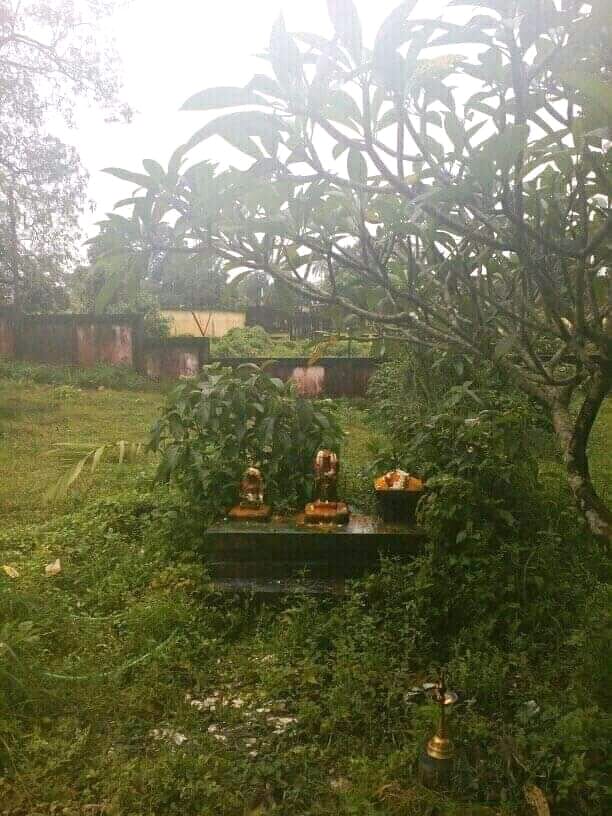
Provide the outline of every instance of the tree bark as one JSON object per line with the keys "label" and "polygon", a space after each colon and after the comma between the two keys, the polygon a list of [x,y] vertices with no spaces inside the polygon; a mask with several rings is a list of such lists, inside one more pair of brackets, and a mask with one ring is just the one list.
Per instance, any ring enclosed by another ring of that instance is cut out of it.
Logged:
{"label": "tree bark", "polygon": [[576,418],[572,417],[568,405],[556,400],[552,406],[552,417],[554,429],[562,445],[563,457],[567,472],[568,483],[578,509],[587,521],[590,530],[597,536],[612,542],[612,513],[596,493],[590,475],[587,448],[590,433],[602,403],[608,394],[612,385],[612,365],[608,364],[596,370],[588,384],[585,398]]}
{"label": "tree bark", "polygon": [[9,268],[11,272],[13,289],[13,305],[16,311],[19,311],[21,306],[21,288],[19,272],[19,258],[17,228],[17,222],[15,198],[13,189],[9,188],[8,192],[9,234]]}

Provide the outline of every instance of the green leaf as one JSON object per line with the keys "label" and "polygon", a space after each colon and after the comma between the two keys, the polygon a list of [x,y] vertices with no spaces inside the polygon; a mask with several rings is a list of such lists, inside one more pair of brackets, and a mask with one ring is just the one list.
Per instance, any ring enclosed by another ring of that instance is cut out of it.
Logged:
{"label": "green leaf", "polygon": [[169,160],[167,177],[169,186],[174,186],[178,180],[178,177],[183,160],[187,149],[187,145],[180,145],[173,153]]}
{"label": "green leaf", "polygon": [[377,123],[377,131],[380,131],[392,125],[396,125],[398,121],[397,110],[395,107],[385,111],[380,118]]}
{"label": "green leaf", "polygon": [[75,466],[60,477],[57,483],[51,486],[45,493],[43,497],[44,503],[65,497],[70,487],[79,477],[87,461],[92,454],[89,453],[78,461]]}
{"label": "green leaf", "polygon": [[499,359],[505,357],[512,349],[514,347],[516,338],[512,335],[506,335],[499,340],[495,345],[494,352],[494,358]]}
{"label": "green leaf", "polygon": [[281,89],[277,82],[272,78],[262,74],[255,74],[246,87],[250,90],[276,98],[279,98],[283,95]]}
{"label": "green leaf", "polygon": [[359,149],[355,148],[350,148],[348,153],[347,162],[347,169],[350,180],[356,184],[365,184],[367,181],[367,164]]}
{"label": "green leaf", "polygon": [[374,49],[374,61],[381,60],[386,52],[395,50],[410,37],[411,27],[408,23],[408,18],[416,4],[417,0],[407,0],[394,9],[382,23],[376,35]]}
{"label": "green leaf", "polygon": [[150,159],[144,159],[142,163],[146,171],[156,184],[160,185],[164,185],[166,181],[166,174],[162,166],[157,161]]}
{"label": "green leaf", "polygon": [[398,94],[403,94],[406,81],[406,62],[402,56],[395,50],[386,48],[375,51],[373,62],[374,79],[378,83],[387,91]]}
{"label": "green leaf", "polygon": [[587,97],[593,103],[606,111],[609,116],[612,116],[612,84],[604,81],[601,77],[596,74],[588,72],[576,66],[571,69],[562,70],[558,72],[559,77],[571,87],[577,89]]}
{"label": "green leaf", "polygon": [[[130,197],[128,198],[122,199],[115,203],[114,208],[115,209],[121,208],[125,206],[135,205],[140,199],[135,197]],[[93,240],[94,242],[99,238],[96,235]],[[91,242],[91,238],[88,242]]]}
{"label": "green leaf", "polygon": [[104,284],[96,296],[94,308],[96,313],[103,313],[106,308],[119,288],[121,283],[121,276],[118,270],[114,270],[111,272],[107,272]]}
{"label": "green leaf", "polygon": [[465,130],[462,124],[454,112],[448,111],[445,115],[444,124],[446,133],[452,142],[456,149],[457,153],[461,154],[467,143]]}
{"label": "green leaf", "polygon": [[360,64],[362,57],[362,37],[361,26],[355,5],[352,0],[328,0],[327,4],[328,8],[328,12],[336,33],[340,41],[346,48],[354,59],[356,63]]}
{"label": "green leaf", "polygon": [[189,110],[196,111],[207,110],[261,103],[257,96],[248,88],[235,87],[229,86],[220,86],[205,89],[188,98],[182,106],[180,110]]}
{"label": "green leaf", "polygon": [[223,115],[211,121],[193,135],[188,144],[188,148],[192,148],[214,135],[219,135],[231,144],[256,158],[261,158],[261,153],[249,137],[272,138],[279,138],[280,131],[287,128],[281,120],[271,114],[258,111],[239,111]]}
{"label": "green leaf", "polygon": [[509,170],[516,162],[526,145],[530,128],[526,125],[510,125],[502,132],[491,137],[480,146],[480,155],[484,160],[489,161],[504,171]]}
{"label": "green leaf", "polygon": [[114,176],[124,181],[130,182],[140,187],[145,187],[150,189],[157,190],[158,186],[150,176],[125,170],[120,168],[110,167],[102,170],[104,172]]}
{"label": "green leaf", "polygon": [[286,88],[292,91],[303,84],[302,63],[301,53],[292,37],[286,31],[283,15],[281,14],[274,25],[271,32],[269,47],[270,60],[275,74],[280,84]]}
{"label": "green leaf", "polygon": [[324,115],[328,118],[346,124],[353,125],[358,124],[361,120],[361,112],[356,102],[351,95],[342,90],[337,90],[330,93],[326,99],[326,105],[323,109]]}

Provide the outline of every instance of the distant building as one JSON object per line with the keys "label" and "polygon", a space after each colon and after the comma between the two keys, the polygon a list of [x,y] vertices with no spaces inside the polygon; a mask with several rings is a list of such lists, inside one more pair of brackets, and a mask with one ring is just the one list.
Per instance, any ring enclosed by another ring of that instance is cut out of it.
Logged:
{"label": "distant building", "polygon": [[171,336],[184,336],[218,338],[222,337],[230,330],[237,327],[241,328],[246,325],[246,311],[228,311],[215,309],[211,310],[196,310],[162,309],[161,316],[168,321]]}

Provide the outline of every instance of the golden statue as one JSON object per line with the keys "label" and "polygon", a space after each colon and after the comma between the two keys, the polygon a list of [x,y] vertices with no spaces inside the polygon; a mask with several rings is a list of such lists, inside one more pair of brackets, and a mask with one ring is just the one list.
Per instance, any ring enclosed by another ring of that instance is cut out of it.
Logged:
{"label": "golden statue", "polygon": [[338,501],[337,490],[339,463],[337,454],[329,449],[321,449],[316,455],[314,465],[315,489],[315,501],[306,505],[304,516],[304,522],[311,524],[344,524],[348,522],[350,513],[346,502]]}
{"label": "golden statue", "polygon": [[255,467],[248,467],[240,483],[239,494],[239,504],[233,507],[228,514],[231,519],[241,521],[264,521],[269,519],[271,514],[271,508],[264,503],[264,481],[260,470]]}

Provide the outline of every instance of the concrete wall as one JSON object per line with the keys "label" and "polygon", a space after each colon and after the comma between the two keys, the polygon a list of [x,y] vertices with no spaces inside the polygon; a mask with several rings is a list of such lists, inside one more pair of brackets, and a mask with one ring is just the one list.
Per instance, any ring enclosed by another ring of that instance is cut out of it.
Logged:
{"label": "concrete wall", "polygon": [[315,331],[329,331],[333,328],[325,309],[316,306],[290,311],[269,306],[262,305],[246,307],[246,326],[253,326],[257,325],[262,327],[268,332],[274,334],[288,334],[292,338],[299,338],[312,337]]}
{"label": "concrete wall", "polygon": [[86,367],[101,363],[139,367],[142,339],[142,318],[137,315],[114,315],[110,316],[58,314],[42,315],[17,315],[13,310],[0,310],[0,354],[9,358],[43,363],[76,365]]}
{"label": "concrete wall", "polygon": [[[241,311],[195,310],[195,314],[206,337],[220,338],[231,329],[237,327],[242,328],[246,323],[246,313]],[[161,315],[170,323],[170,336],[179,336],[202,337],[202,334],[194,317],[192,311],[186,310],[161,310]]]}
{"label": "concrete wall", "polygon": [[[366,397],[369,380],[381,361],[375,358],[328,357],[319,359],[315,365],[308,366],[308,358],[279,358],[272,360],[266,370],[273,376],[286,381],[292,379],[301,395],[311,397]],[[248,358],[216,358],[215,362],[234,367],[248,363],[264,363],[264,359]]]}
{"label": "concrete wall", "polygon": [[149,343],[145,346],[143,354],[143,370],[149,378],[156,380],[167,380],[187,378],[195,378],[204,364],[208,361],[210,350],[210,340],[206,338],[175,337]]}
{"label": "concrete wall", "polygon": [[[146,373],[151,379],[166,380],[196,377],[204,364],[211,362],[209,337],[173,337],[144,344],[142,337],[142,320],[140,316],[54,315],[23,315],[17,318],[12,310],[0,308],[0,355],[10,358],[57,364],[70,364],[88,367],[100,362],[116,365],[126,365]],[[380,361],[375,358],[328,357],[318,360],[315,365],[309,367],[307,358],[278,358],[270,361],[269,373],[285,381],[292,380],[301,394],[310,397],[362,397],[366,395],[369,380]],[[264,363],[264,359],[252,358],[219,358],[214,361],[232,367],[248,363]]]}
{"label": "concrete wall", "polygon": [[0,308],[0,357],[5,357],[12,360],[15,356],[16,350],[16,331],[15,320],[12,312],[7,309]]}

